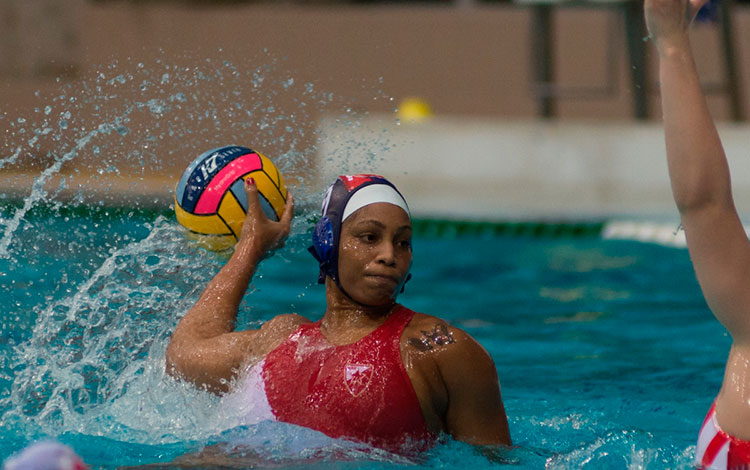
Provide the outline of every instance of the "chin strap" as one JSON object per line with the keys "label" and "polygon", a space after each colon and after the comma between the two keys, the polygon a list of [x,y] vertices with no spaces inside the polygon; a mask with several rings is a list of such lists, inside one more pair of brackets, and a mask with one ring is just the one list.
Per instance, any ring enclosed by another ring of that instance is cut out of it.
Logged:
{"label": "chin strap", "polygon": [[321,259],[314,246],[309,246],[308,250],[312,255],[316,259],[320,265],[318,280],[318,284],[324,284],[326,276],[325,267],[321,260]]}
{"label": "chin strap", "polygon": [[402,293],[404,292],[406,283],[412,278],[412,274],[410,273],[409,273],[408,274],[400,289],[400,293]]}

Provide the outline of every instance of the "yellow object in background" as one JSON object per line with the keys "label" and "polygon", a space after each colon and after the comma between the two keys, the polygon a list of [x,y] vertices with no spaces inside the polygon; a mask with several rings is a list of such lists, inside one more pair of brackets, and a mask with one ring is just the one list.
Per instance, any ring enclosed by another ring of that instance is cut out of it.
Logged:
{"label": "yellow object in background", "polygon": [[423,99],[415,97],[409,97],[402,100],[398,108],[397,116],[401,122],[408,123],[415,123],[424,121],[430,118],[433,114],[431,106]]}

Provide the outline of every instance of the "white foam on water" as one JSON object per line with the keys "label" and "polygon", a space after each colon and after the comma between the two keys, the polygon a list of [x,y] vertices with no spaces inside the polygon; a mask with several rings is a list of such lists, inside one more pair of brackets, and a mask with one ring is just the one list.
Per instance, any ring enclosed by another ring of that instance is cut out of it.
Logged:
{"label": "white foam on water", "polygon": [[655,244],[672,247],[683,248],[687,246],[684,232],[678,224],[648,222],[636,221],[612,221],[605,224],[602,233],[603,239],[625,240],[629,240]]}
{"label": "white foam on water", "polygon": [[[68,296],[48,304],[39,311],[31,339],[17,348],[13,360],[17,372],[11,389],[10,406],[5,414],[20,417],[32,429],[40,429],[51,435],[72,431],[93,435],[142,439],[146,442],[185,438],[184,431],[193,428],[205,418],[201,413],[211,408],[216,400],[199,391],[186,391],[185,386],[166,377],[164,371],[164,353],[166,341],[179,316],[197,296],[196,287],[205,283],[205,275],[215,261],[209,253],[202,254],[183,242],[181,231],[165,219],[158,219],[147,237],[114,250],[89,277]],[[176,276],[174,286],[160,286],[158,280]]]}

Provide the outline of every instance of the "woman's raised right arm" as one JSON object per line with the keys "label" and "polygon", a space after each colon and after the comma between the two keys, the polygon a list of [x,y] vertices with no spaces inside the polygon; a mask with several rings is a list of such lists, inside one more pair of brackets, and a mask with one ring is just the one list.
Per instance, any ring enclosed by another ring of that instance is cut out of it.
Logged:
{"label": "woman's raised right arm", "polygon": [[248,214],[243,224],[242,232],[230,259],[209,283],[196,303],[179,322],[171,338],[166,355],[167,373],[219,393],[225,391],[243,363],[249,358],[255,356],[261,357],[280,343],[291,330],[305,320],[295,315],[284,315],[274,318],[258,330],[234,331],[239,306],[259,262],[267,252],[281,247],[289,233],[293,210],[293,199],[290,195],[280,222],[267,220],[260,207],[257,188],[251,179],[245,187],[248,198]]}

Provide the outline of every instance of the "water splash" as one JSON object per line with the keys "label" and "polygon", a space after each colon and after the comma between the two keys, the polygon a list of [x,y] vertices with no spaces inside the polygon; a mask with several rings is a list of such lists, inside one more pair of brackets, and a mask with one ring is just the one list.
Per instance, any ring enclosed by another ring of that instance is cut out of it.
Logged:
{"label": "water splash", "polygon": [[65,430],[76,430],[96,435],[121,427],[123,423],[102,424],[99,420],[110,405],[125,394],[149,370],[163,370],[163,363],[155,365],[159,360],[157,353],[174,322],[157,321],[162,317],[176,319],[175,313],[185,309],[185,297],[194,298],[195,287],[205,282],[205,274],[183,272],[187,264],[185,257],[189,255],[198,266],[201,258],[180,249],[182,234],[163,219],[158,219],[150,234],[144,239],[115,250],[70,296],[47,304],[37,315],[37,322],[30,340],[15,349],[13,367],[16,372],[5,419],[14,415],[33,427],[53,436]]}
{"label": "water splash", "polygon": [[22,146],[18,146],[14,152],[8,157],[1,159],[0,160],[0,169],[7,165],[11,165],[15,163],[17,160],[23,149],[23,147]]}
{"label": "water splash", "polygon": [[669,468],[689,468],[691,463],[685,452],[668,445],[660,447],[656,444],[654,436],[647,432],[636,430],[619,430],[608,432],[567,452],[562,452],[548,458],[544,468],[548,470],[560,470],[573,468],[582,469],[621,468],[631,470],[645,470],[649,468]]}
{"label": "water splash", "polygon": [[33,207],[40,201],[45,199],[48,194],[44,187],[49,180],[54,176],[58,174],[63,165],[77,156],[79,152],[87,146],[95,136],[102,134],[107,135],[113,130],[113,124],[106,123],[102,123],[95,129],[89,132],[79,139],[77,141],[73,149],[69,151],[53,162],[53,164],[42,171],[32,184],[31,193],[24,201],[23,206],[16,211],[11,219],[5,223],[5,229],[2,237],[0,240],[0,258],[6,258],[10,256],[9,249],[12,239],[22,220],[29,210]]}

